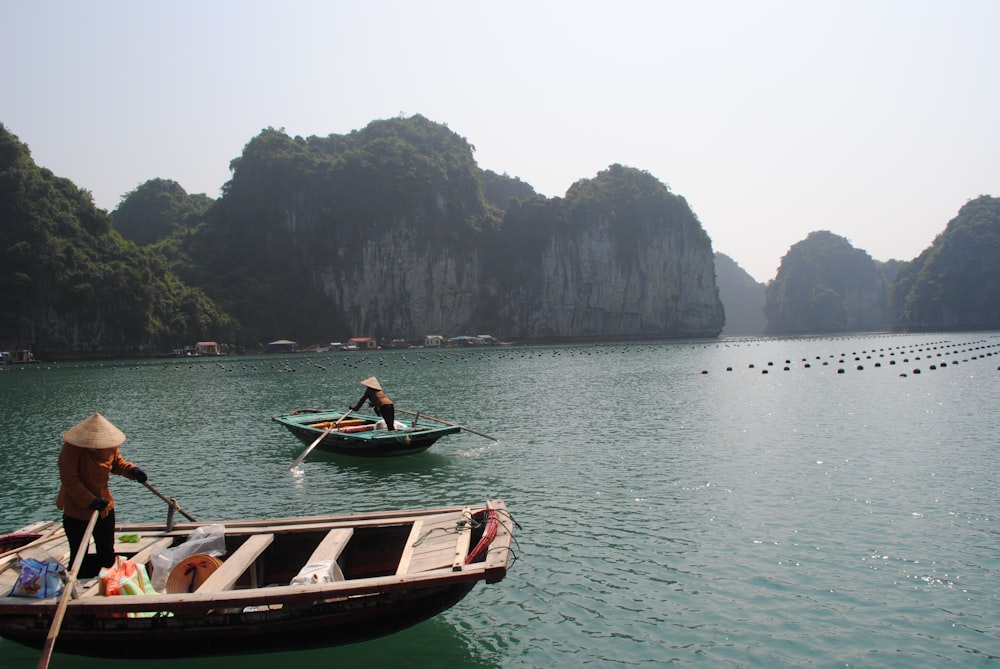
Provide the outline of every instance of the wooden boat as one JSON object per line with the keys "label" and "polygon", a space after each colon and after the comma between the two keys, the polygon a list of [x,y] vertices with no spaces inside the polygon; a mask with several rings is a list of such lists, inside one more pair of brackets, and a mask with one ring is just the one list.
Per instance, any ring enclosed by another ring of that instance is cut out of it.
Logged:
{"label": "wooden boat", "polygon": [[[501,500],[478,505],[315,517],[232,521],[224,523],[226,551],[217,567],[192,591],[175,592],[173,574],[163,594],[104,596],[98,578],[79,583],[69,603],[55,645],[55,652],[111,658],[171,658],[250,653],[324,647],[367,640],[400,630],[441,613],[465,597],[479,580],[494,584],[503,579],[512,560],[511,545],[514,523]],[[0,596],[0,637],[37,649],[43,646],[60,598],[38,599]],[[179,523],[168,530],[167,524],[123,524],[116,528],[116,539],[141,537],[137,543],[116,542],[116,552],[144,565],[155,550],[182,544],[194,529],[210,523]],[[17,555],[39,559],[54,558],[65,564],[70,550],[61,532],[53,531],[26,546],[0,556],[0,592],[9,593],[15,583]],[[329,581],[291,584],[308,564],[328,566]]]}
{"label": "wooden boat", "polygon": [[398,429],[390,431],[376,425],[381,421],[378,417],[353,415],[343,420],[343,413],[313,410],[300,410],[289,414],[273,416],[272,419],[285,427],[304,443],[309,445],[322,436],[317,448],[340,454],[373,457],[408,455],[425,451],[441,437],[461,431],[460,426],[422,420],[417,417],[407,422],[396,421]]}

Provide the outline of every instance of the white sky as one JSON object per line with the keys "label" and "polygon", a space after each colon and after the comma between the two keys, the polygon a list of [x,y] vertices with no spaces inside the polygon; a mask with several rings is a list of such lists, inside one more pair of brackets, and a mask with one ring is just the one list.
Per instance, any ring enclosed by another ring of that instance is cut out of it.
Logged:
{"label": "white sky", "polygon": [[1000,0],[675,0],[447,2],[431,0],[311,1],[206,0],[202,1],[0,0],[0,122],[29,146],[36,163],[92,192],[98,206],[112,211],[127,192],[154,177],[176,180],[189,192],[217,197],[244,145],[268,125],[301,136],[348,133],[380,118],[419,113],[450,128],[474,145],[479,166],[521,178],[546,196],[562,196],[571,184],[618,163],[647,171],[686,198],[714,243],[760,281],[772,279],[787,248],[815,230],[831,230],[878,259],[912,259],[928,246],[969,198],[1000,192]]}

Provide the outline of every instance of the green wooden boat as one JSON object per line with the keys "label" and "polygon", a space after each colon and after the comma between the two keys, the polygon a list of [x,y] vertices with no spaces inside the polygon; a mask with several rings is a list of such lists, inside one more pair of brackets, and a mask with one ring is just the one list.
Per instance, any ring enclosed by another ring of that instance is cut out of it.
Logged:
{"label": "green wooden boat", "polygon": [[408,455],[425,451],[440,438],[461,431],[461,426],[421,419],[417,416],[406,422],[396,421],[397,429],[389,431],[379,417],[352,414],[347,419],[342,413],[319,410],[305,409],[282,415],[273,416],[272,420],[282,425],[305,444],[312,445],[318,440],[317,448],[339,454],[368,457],[384,457]]}

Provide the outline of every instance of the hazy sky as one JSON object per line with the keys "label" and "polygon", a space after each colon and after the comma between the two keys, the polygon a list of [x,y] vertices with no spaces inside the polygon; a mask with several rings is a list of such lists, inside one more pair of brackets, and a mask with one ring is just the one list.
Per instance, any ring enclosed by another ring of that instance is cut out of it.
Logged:
{"label": "hazy sky", "polygon": [[98,206],[112,211],[126,193],[153,177],[177,180],[187,191],[216,197],[230,176],[229,164],[264,127],[284,128],[290,136],[345,134],[378,119],[419,113],[452,129],[475,146],[479,166],[523,179],[547,196],[562,196],[571,184],[618,163],[647,171],[687,200],[719,251],[729,255],[760,281],[772,279],[787,248],[815,230],[831,230],[879,260],[915,258],[969,199],[1000,191],[1000,0],[548,1],[260,1],[242,0],[100,1],[0,0],[4,29],[0,45],[0,122],[29,146],[36,163],[92,192]]}

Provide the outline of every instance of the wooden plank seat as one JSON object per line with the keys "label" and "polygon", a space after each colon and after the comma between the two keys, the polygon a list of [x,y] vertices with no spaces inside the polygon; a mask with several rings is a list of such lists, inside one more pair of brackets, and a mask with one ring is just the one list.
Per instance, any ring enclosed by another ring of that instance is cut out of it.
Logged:
{"label": "wooden plank seat", "polygon": [[[226,558],[222,565],[203,582],[197,589],[197,593],[207,593],[231,590],[237,581],[273,541],[274,535],[270,533],[250,536],[239,548]],[[256,571],[251,571],[251,587],[257,587]]]}
{"label": "wooden plank seat", "polygon": [[332,580],[345,580],[342,570],[337,561],[354,533],[353,528],[334,528],[329,531],[313,552],[307,561],[305,565],[316,564],[327,560],[332,561],[331,576]]}
{"label": "wooden plank seat", "polygon": [[471,513],[467,507],[460,513],[449,513],[417,519],[413,524],[398,565],[396,576],[402,576],[447,567],[460,572],[469,545],[471,529],[464,521]]}

